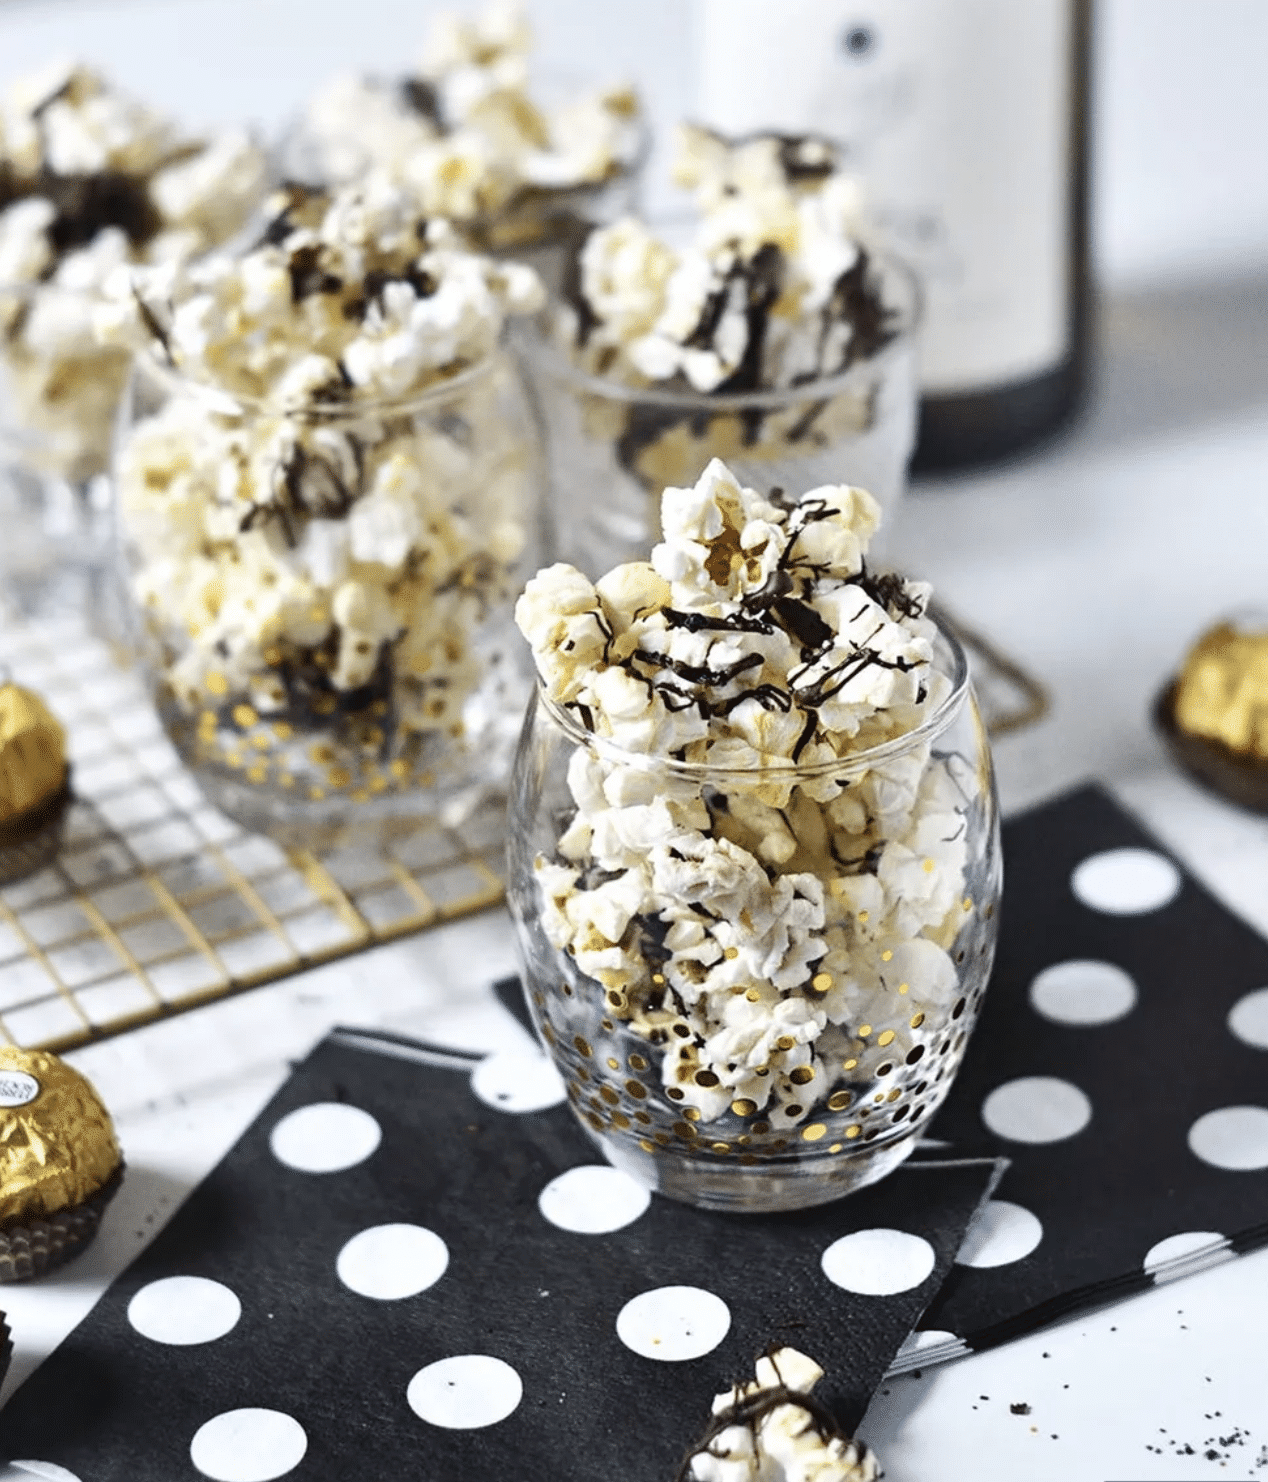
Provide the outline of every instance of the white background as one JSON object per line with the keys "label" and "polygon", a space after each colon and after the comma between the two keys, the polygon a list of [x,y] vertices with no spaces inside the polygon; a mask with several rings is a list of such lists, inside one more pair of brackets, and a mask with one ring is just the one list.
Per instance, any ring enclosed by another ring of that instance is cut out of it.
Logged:
{"label": "white background", "polygon": [[[1096,88],[1096,190],[1097,256],[1101,279],[1113,289],[1268,270],[1268,86],[1268,0],[1099,0],[1099,58]],[[397,69],[415,54],[436,0],[103,0],[0,0],[0,79],[56,55],[72,53],[106,65],[122,82],[195,123],[245,117],[271,128],[288,118],[306,92],[336,71],[359,67]],[[656,118],[665,123],[690,111],[692,93],[691,6],[688,0],[530,0],[546,61],[564,72],[596,78],[625,74],[640,80]]]}

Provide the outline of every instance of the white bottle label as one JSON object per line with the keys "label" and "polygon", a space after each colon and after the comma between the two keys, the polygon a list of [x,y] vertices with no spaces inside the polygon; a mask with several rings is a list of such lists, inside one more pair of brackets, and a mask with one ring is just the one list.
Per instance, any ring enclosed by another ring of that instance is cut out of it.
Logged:
{"label": "white bottle label", "polygon": [[698,0],[698,117],[707,124],[733,134],[762,129],[825,133],[847,141],[847,160],[867,181],[874,214],[898,253],[920,272],[927,293],[921,344],[921,386],[929,394],[966,393],[1026,379],[1052,369],[1068,351],[1070,300],[1069,228],[1070,72],[1073,21],[1070,0]]}

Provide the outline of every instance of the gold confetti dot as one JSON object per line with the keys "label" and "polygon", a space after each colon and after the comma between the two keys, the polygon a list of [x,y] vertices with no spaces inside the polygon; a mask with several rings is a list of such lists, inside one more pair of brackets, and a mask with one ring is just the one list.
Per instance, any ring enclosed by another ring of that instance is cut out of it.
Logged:
{"label": "gold confetti dot", "polygon": [[926,1016],[922,1013],[917,1013],[910,1019],[910,1027],[914,1029],[919,1028],[923,1023]]}
{"label": "gold confetti dot", "polygon": [[344,767],[334,767],[327,772],[327,782],[332,788],[339,789],[347,786],[351,780],[351,775]]}
{"label": "gold confetti dot", "polygon": [[685,1110],[684,1115],[687,1119],[693,1122],[700,1120],[701,1114],[700,1110],[694,1107],[690,1107]]}
{"label": "gold confetti dot", "polygon": [[752,1124],[752,1130],[754,1134],[761,1135],[768,1133],[771,1130],[769,1121],[762,1120]]}
{"label": "gold confetti dot", "polygon": [[852,1095],[847,1091],[842,1090],[834,1093],[830,1097],[827,1104],[831,1111],[842,1111],[849,1107],[853,1099]]}
{"label": "gold confetti dot", "polygon": [[858,1061],[855,1057],[844,1061],[842,1066],[843,1070],[849,1071],[855,1069],[858,1065]]}
{"label": "gold confetti dot", "polygon": [[666,981],[663,975],[659,973],[654,973],[652,976],[652,983],[658,985],[663,985]]}
{"label": "gold confetti dot", "polygon": [[265,649],[263,653],[263,657],[266,664],[272,667],[279,665],[282,661],[283,656],[281,650],[275,646],[270,646]]}
{"label": "gold confetti dot", "polygon": [[903,1088],[894,1088],[885,1099],[891,1103],[899,1099],[903,1093]]}
{"label": "gold confetti dot", "polygon": [[690,1141],[698,1136],[696,1129],[688,1122],[684,1121],[680,1121],[672,1124],[672,1130],[679,1138]]}
{"label": "gold confetti dot", "polygon": [[573,1042],[575,1047],[581,1055],[588,1058],[594,1054],[588,1041],[580,1035],[575,1035]]}
{"label": "gold confetti dot", "polygon": [[811,986],[814,991],[821,993],[825,993],[833,987],[834,980],[829,973],[824,972],[815,975],[812,980]]}
{"label": "gold confetti dot", "polygon": [[866,910],[860,910],[857,914],[857,919],[862,923],[867,923],[869,919],[870,913]]}
{"label": "gold confetti dot", "polygon": [[761,996],[759,990],[755,988],[749,988],[745,994],[747,1001],[754,1003],[759,1002]]}
{"label": "gold confetti dot", "polygon": [[808,1142],[820,1141],[827,1133],[827,1125],[820,1123],[812,1123],[804,1128],[801,1133],[802,1139]]}
{"label": "gold confetti dot", "polygon": [[227,765],[234,768],[238,768],[243,766],[243,758],[241,753],[236,752],[226,753],[224,759]]}
{"label": "gold confetti dot", "polygon": [[675,1102],[681,1102],[684,1098],[685,1094],[680,1088],[675,1086],[666,1088],[665,1095]]}
{"label": "gold confetti dot", "polygon": [[932,858],[926,858],[923,862],[922,868],[926,874],[932,874],[935,868],[935,863]]}
{"label": "gold confetti dot", "polygon": [[628,1130],[631,1125],[630,1119],[623,1113],[619,1111],[613,1111],[611,1114],[611,1120],[614,1126],[621,1130]]}
{"label": "gold confetti dot", "polygon": [[885,1030],[879,1035],[877,1043],[882,1047],[886,1046],[894,1040],[896,1033],[892,1030]]}
{"label": "gold confetti dot", "polygon": [[659,1144],[663,1146],[667,1146],[671,1140],[669,1134],[662,1131],[657,1131],[654,1135],[654,1140]]}
{"label": "gold confetti dot", "polygon": [[728,1154],[731,1150],[730,1145],[725,1142],[718,1141],[710,1144],[710,1150],[717,1154],[723,1155]]}
{"label": "gold confetti dot", "polygon": [[974,904],[972,898],[966,896],[962,902],[962,909],[966,912],[971,912]]}
{"label": "gold confetti dot", "polygon": [[834,1154],[840,1153],[843,1149],[843,1143],[835,1143],[830,1146],[829,1152]]}
{"label": "gold confetti dot", "polygon": [[608,1057],[606,1062],[609,1068],[616,1070],[620,1070],[620,1064],[618,1060],[612,1057]]}
{"label": "gold confetti dot", "polygon": [[897,992],[901,995],[905,995],[909,993],[910,989],[909,983],[904,982],[899,985]]}
{"label": "gold confetti dot", "polygon": [[724,956],[726,960],[733,961],[737,959],[739,954],[738,949],[733,946],[729,946],[724,951]]}
{"label": "gold confetti dot", "polygon": [[273,745],[272,738],[265,734],[258,734],[251,738],[250,744],[256,749],[261,751],[269,749]]}
{"label": "gold confetti dot", "polygon": [[258,763],[247,770],[247,774],[248,780],[256,784],[262,783],[266,780],[268,773],[268,769],[266,765],[262,763]]}
{"label": "gold confetti dot", "polygon": [[364,788],[357,788],[350,795],[350,799],[353,803],[360,804],[368,803],[370,796],[368,791]]}
{"label": "gold confetti dot", "polygon": [[891,961],[893,957],[893,951],[888,949],[882,953],[882,961],[887,962]]}
{"label": "gold confetti dot", "polygon": [[639,1145],[641,1149],[650,1154],[656,1152],[656,1143],[646,1138],[639,1139]]}
{"label": "gold confetti dot", "polygon": [[814,1079],[815,1072],[812,1066],[797,1066],[790,1073],[790,1080],[797,1085],[805,1085]]}
{"label": "gold confetti dot", "polygon": [[398,779],[404,779],[408,777],[410,771],[409,764],[403,760],[399,759],[395,759],[389,765],[389,770],[394,777]]}
{"label": "gold confetti dot", "polygon": [[869,1037],[872,1032],[872,1026],[868,1024],[861,1025],[857,1032],[857,1036],[862,1039]]}
{"label": "gold confetti dot", "polygon": [[224,675],[218,672],[213,672],[206,675],[205,686],[210,693],[217,695],[223,695],[227,693],[229,687],[227,679]]}
{"label": "gold confetti dot", "polygon": [[294,783],[294,779],[292,775],[288,773],[281,773],[278,778],[279,784],[285,788],[290,788]]}
{"label": "gold confetti dot", "polygon": [[585,1119],[595,1131],[601,1131],[604,1125],[603,1118],[595,1112],[588,1112]]}
{"label": "gold confetti dot", "polygon": [[757,1104],[749,1098],[739,1098],[731,1104],[731,1110],[736,1116],[747,1117],[756,1112]]}
{"label": "gold confetti dot", "polygon": [[634,1120],[643,1125],[651,1125],[652,1119],[645,1111],[639,1110],[634,1113]]}
{"label": "gold confetti dot", "polygon": [[714,1071],[707,1069],[700,1069],[694,1073],[694,1080],[696,1084],[704,1088],[713,1088],[719,1086],[719,1079]]}
{"label": "gold confetti dot", "polygon": [[199,726],[202,731],[207,732],[214,732],[217,727],[217,716],[215,712],[207,710],[201,713],[199,720]]}
{"label": "gold confetti dot", "polygon": [[781,1051],[787,1052],[795,1047],[796,1042],[794,1038],[790,1036],[785,1035],[779,1037],[776,1041],[776,1047]]}
{"label": "gold confetti dot", "polygon": [[854,1139],[861,1135],[862,1131],[861,1125],[857,1124],[853,1124],[845,1130],[845,1137],[848,1139]]}
{"label": "gold confetti dot", "polygon": [[243,704],[234,707],[232,714],[235,723],[242,728],[248,728],[255,725],[258,721],[258,714],[251,706]]}
{"label": "gold confetti dot", "polygon": [[636,1080],[631,1079],[626,1081],[625,1086],[627,1093],[638,1100],[646,1099],[647,1093],[646,1089],[641,1083]]}
{"label": "gold confetti dot", "polygon": [[631,1068],[637,1071],[645,1071],[648,1067],[648,1063],[646,1059],[638,1054],[631,1054],[629,1057],[629,1064]]}

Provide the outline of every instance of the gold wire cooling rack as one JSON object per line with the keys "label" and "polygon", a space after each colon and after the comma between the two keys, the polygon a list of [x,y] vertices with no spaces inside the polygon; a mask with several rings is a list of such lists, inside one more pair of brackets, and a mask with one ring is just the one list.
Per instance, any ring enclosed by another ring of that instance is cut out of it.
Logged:
{"label": "gold wire cooling rack", "polygon": [[[75,620],[8,626],[0,637],[0,660],[16,680],[42,693],[67,728],[75,794],[58,859],[34,876],[0,889],[0,1043],[65,1051],[494,905],[503,898],[504,816],[489,804],[457,828],[424,825],[380,849],[360,847],[320,854],[284,851],[270,840],[245,832],[207,804],[165,737],[138,676],[116,664],[108,647]],[[963,627],[989,729],[997,733],[1031,723],[1047,708],[1042,689],[1011,661]]]}

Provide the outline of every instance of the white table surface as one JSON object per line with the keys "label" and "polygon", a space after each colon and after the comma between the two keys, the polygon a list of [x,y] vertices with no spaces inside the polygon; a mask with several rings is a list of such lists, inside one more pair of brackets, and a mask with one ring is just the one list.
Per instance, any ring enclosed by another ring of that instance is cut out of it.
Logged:
{"label": "white table surface", "polygon": [[[1268,346],[1262,285],[1125,300],[1108,308],[1098,403],[1081,428],[1057,448],[1007,469],[920,487],[902,510],[898,545],[910,568],[932,578],[951,605],[1008,648],[1052,689],[1053,711],[1040,725],[999,742],[996,755],[1005,808],[1018,809],[1092,776],[1102,779],[1237,912],[1268,934],[1268,824],[1207,797],[1168,766],[1148,724],[1149,703],[1192,637],[1222,611],[1268,601]],[[863,1426],[893,1482],[1141,1482],[1145,1479],[1262,1478],[1268,1470],[1268,1403],[1263,1353],[1268,1324],[1268,1250],[1227,1264],[989,1353],[885,1384]],[[130,1173],[94,1248],[48,1281],[3,1291],[16,1348],[4,1398],[67,1333],[243,1130],[298,1057],[333,1023],[384,1025],[456,1046],[496,1049],[524,1040],[524,1032],[494,1004],[487,985],[515,965],[509,920],[497,910],[74,1054],[115,1111]],[[1220,1443],[1239,1431],[1245,1444]]]}

